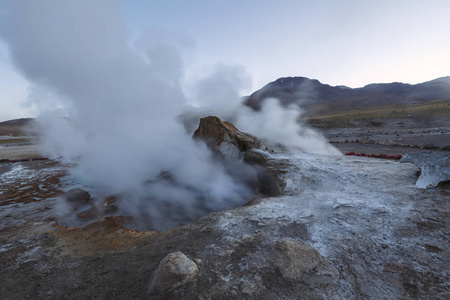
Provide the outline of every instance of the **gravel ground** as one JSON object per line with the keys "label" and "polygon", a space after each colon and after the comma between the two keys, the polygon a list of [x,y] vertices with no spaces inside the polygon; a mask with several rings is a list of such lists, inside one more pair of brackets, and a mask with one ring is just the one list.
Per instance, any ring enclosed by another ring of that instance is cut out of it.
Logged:
{"label": "gravel ground", "polygon": [[42,155],[39,148],[39,145],[26,145],[24,146],[13,146],[1,147],[0,145],[0,159],[8,159],[12,160],[16,159],[33,158],[42,157]]}
{"label": "gravel ground", "polygon": [[[371,154],[384,154],[393,155],[404,154],[410,152],[439,151],[449,153],[441,149],[450,147],[450,124],[446,118],[422,119],[414,119],[369,120],[354,122],[356,127],[344,128],[318,129],[330,142],[343,153],[351,152]],[[382,124],[379,126],[374,126],[370,124]]]}
{"label": "gravel ground", "polygon": [[[414,148],[394,146],[371,144],[349,143],[340,143],[338,144],[332,144],[337,148],[344,154],[350,152],[372,154],[378,154],[376,155],[385,154],[392,156],[399,155],[403,155],[407,153],[428,152],[432,150],[418,148]],[[450,153],[449,151],[434,150],[432,151],[439,152],[443,152]]]}

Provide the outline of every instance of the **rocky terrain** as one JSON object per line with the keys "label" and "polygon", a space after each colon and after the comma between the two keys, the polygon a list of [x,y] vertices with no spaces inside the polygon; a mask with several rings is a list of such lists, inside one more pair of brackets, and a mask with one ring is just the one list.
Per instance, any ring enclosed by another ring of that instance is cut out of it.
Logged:
{"label": "rocky terrain", "polygon": [[[278,96],[284,105],[300,105],[306,110],[299,122],[321,131],[343,154],[350,152],[361,156],[338,156],[274,151],[259,138],[240,131],[232,124],[215,117],[202,118],[193,138],[204,142],[231,175],[245,183],[255,193],[244,206],[217,212],[203,211],[205,215],[188,216],[170,223],[186,225],[163,231],[141,231],[126,209],[127,194],[98,195],[94,187],[77,182],[68,172],[71,166],[47,159],[40,153],[38,129],[29,131],[34,120],[24,119],[0,123],[0,292],[2,299],[370,299],[450,299],[449,271],[450,129],[450,98],[445,87],[448,77],[417,85],[393,84],[370,85],[360,89],[328,86],[306,78],[288,78],[275,81],[249,97],[247,104],[257,109],[267,96]],[[156,179],[172,182],[168,171]]]}
{"label": "rocky terrain", "polygon": [[[130,218],[107,212],[79,227],[61,227],[57,212],[62,203],[90,202],[90,196],[83,191],[66,193],[75,186],[66,175],[67,167],[51,160],[0,164],[0,283],[2,299],[315,299],[446,299],[450,298],[449,271],[449,208],[450,191],[447,178],[440,178],[438,186],[425,189],[415,186],[421,169],[414,164],[367,157],[275,153],[267,149],[261,141],[216,118],[206,118],[195,136],[205,139],[218,157],[237,169],[245,162],[253,171],[254,177],[250,181],[258,195],[245,206],[209,214],[190,224],[162,232],[152,231],[138,231],[126,229]],[[449,169],[447,152],[442,152],[445,158],[431,174]],[[432,156],[425,161],[438,162]],[[423,168],[422,163],[409,159]]]}

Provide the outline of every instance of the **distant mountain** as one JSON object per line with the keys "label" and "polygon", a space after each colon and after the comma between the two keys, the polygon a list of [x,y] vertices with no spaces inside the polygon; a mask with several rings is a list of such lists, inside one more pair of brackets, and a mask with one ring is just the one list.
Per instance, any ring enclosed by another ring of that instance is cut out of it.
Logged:
{"label": "distant mountain", "polygon": [[0,126],[22,126],[31,125],[29,124],[35,122],[35,118],[22,118],[20,119],[15,119],[2,122],[0,122]]}
{"label": "distant mountain", "polygon": [[39,135],[40,129],[35,119],[31,118],[23,118],[19,119],[16,119],[0,122],[0,136],[13,136],[34,135]]}
{"label": "distant mountain", "polygon": [[279,99],[283,105],[295,104],[305,108],[326,104],[336,103],[340,103],[344,106],[370,106],[400,104],[413,104],[428,100],[443,99],[450,99],[450,76],[440,78],[430,81],[414,85],[396,82],[392,83],[370,84],[363,87],[354,89],[344,86],[331,86],[327,84],[323,84],[317,80],[304,77],[292,77],[280,78],[268,84],[252,94],[246,99],[245,104],[255,109],[259,109],[264,99],[273,97]]}

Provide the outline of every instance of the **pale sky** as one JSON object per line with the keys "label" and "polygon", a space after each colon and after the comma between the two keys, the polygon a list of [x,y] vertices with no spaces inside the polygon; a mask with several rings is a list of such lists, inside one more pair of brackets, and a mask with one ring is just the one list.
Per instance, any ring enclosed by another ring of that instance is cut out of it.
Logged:
{"label": "pale sky", "polygon": [[[370,83],[393,82],[418,83],[450,75],[450,0],[444,0],[363,0],[310,0],[221,0],[125,0],[121,7],[124,21],[130,33],[137,39],[143,32],[150,31],[155,36],[175,41],[184,47],[185,71],[189,78],[218,63],[243,67],[252,79],[252,85],[242,93],[247,94],[280,77],[295,76],[305,76],[332,85],[346,85],[352,87],[361,87]],[[22,117],[35,116],[39,109],[28,104],[27,95],[30,84],[20,74],[11,61],[7,45],[0,39],[0,121]]]}

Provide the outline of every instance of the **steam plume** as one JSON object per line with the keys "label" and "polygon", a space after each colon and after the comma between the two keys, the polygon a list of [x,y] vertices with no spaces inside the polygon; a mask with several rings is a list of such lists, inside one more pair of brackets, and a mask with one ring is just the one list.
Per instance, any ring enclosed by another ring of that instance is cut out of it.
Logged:
{"label": "steam plume", "polygon": [[[56,0],[28,1],[15,1],[1,1],[5,9],[2,13],[1,35],[8,42],[14,61],[23,74],[33,83],[40,96],[31,95],[34,100],[42,104],[49,99],[57,99],[57,105],[43,113],[40,118],[46,129],[46,150],[54,155],[63,155],[63,160],[77,163],[73,171],[76,176],[94,185],[103,187],[111,193],[127,190],[133,192],[125,206],[131,212],[145,212],[151,215],[157,224],[159,218],[170,219],[169,211],[174,214],[187,214],[189,209],[201,214],[206,211],[227,208],[244,202],[249,196],[248,190],[228,176],[221,166],[213,162],[210,154],[204,145],[196,144],[176,120],[186,100],[179,84],[183,75],[182,61],[175,47],[158,41],[151,41],[149,48],[141,48],[137,51],[130,47],[124,26],[119,15],[118,2],[107,0],[60,1]],[[170,178],[161,179],[161,171],[170,172]],[[204,203],[197,203],[201,198]]]}
{"label": "steam plume", "polygon": [[[39,118],[46,129],[45,143],[47,152],[55,157],[61,155],[63,161],[76,163],[73,173],[78,179],[111,193],[127,191],[129,195],[121,207],[135,216],[151,217],[153,228],[165,229],[178,225],[166,221],[197,217],[212,210],[224,209],[243,204],[250,196],[248,189],[228,175],[223,166],[214,162],[205,145],[195,143],[176,119],[185,107],[186,99],[181,87],[184,71],[178,45],[153,38],[154,34],[145,36],[135,45],[131,46],[119,12],[119,2],[108,0],[84,0],[70,1],[48,0],[33,1],[15,0],[1,0],[0,34],[9,45],[14,61],[24,76],[34,84],[30,96],[43,111]],[[244,109],[234,110],[239,100],[239,90],[247,85],[248,77],[242,69],[218,65],[215,73],[198,83],[196,97],[200,102],[209,97],[216,100],[215,106],[219,108],[218,114],[235,120],[239,128],[277,143],[281,142],[293,150],[317,151],[309,146],[327,144],[308,129],[299,138],[296,122],[299,112],[294,109],[283,110],[276,102],[268,101],[260,114]]]}
{"label": "steam plume", "polygon": [[[321,134],[305,124],[298,123],[303,112],[298,105],[283,107],[276,98],[266,99],[262,104],[261,110],[257,112],[248,107],[241,105],[243,99],[239,96],[249,80],[245,71],[240,68],[218,65],[208,75],[198,80],[191,88],[194,102],[203,106],[200,110],[205,114],[216,115],[235,124],[239,129],[264,139],[269,145],[282,145],[288,152],[301,152],[340,155],[340,151],[330,144]],[[313,93],[301,92],[295,94],[298,98],[297,103],[308,102]],[[300,90],[307,90],[306,86]]]}

